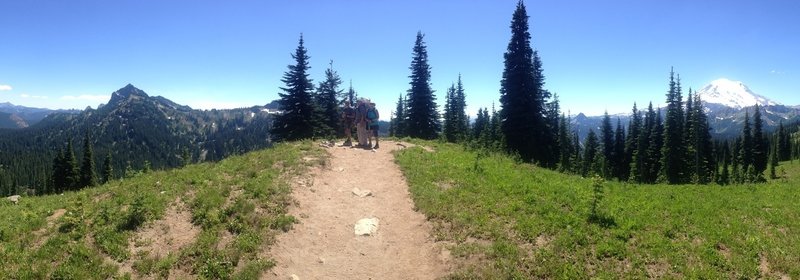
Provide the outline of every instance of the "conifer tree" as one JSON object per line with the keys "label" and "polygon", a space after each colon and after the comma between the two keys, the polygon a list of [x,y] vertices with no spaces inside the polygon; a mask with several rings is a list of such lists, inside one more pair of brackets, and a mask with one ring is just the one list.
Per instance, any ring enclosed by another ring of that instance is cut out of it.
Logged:
{"label": "conifer tree", "polygon": [[682,170],[685,164],[684,160],[686,152],[683,152],[684,145],[684,133],[682,125],[685,121],[682,110],[682,101],[679,76],[676,81],[674,71],[671,70],[670,75],[669,89],[666,101],[667,102],[666,115],[664,123],[664,137],[661,155],[661,164],[660,179],[670,184],[676,184],[684,181]]}
{"label": "conifer tree", "polygon": [[562,114],[560,118],[560,123],[558,127],[558,137],[559,157],[558,171],[564,173],[573,171],[573,162],[572,158],[574,153],[572,149],[575,149],[572,144],[572,136],[569,117]]}
{"label": "conifer tree", "polygon": [[649,150],[647,155],[649,156],[647,165],[648,169],[646,175],[646,183],[653,183],[657,180],[661,169],[662,147],[665,145],[664,140],[664,126],[662,121],[660,109],[656,108],[654,114],[654,120],[649,144],[648,145]]}
{"label": "conifer tree", "polygon": [[63,171],[65,175],[65,184],[64,188],[67,190],[75,190],[79,188],[80,181],[80,177],[78,171],[74,149],[72,143],[72,139],[68,139],[67,145],[64,156],[63,167]]}
{"label": "conifer tree", "polygon": [[[694,98],[694,106],[691,114],[692,120],[689,126],[691,127],[689,140],[691,141],[691,150],[693,153],[690,158],[693,162],[689,165],[694,168],[693,175],[697,179],[697,183],[704,184],[714,181],[713,180],[716,163],[714,155],[714,148],[710,131],[710,126],[706,115],[704,109],[702,101],[699,95],[695,93]],[[687,99],[691,100],[691,96]]]}
{"label": "conifer tree", "polygon": [[778,145],[777,141],[773,141],[773,142],[770,154],[770,178],[772,179],[777,179],[776,168],[779,164],[778,159]]}
{"label": "conifer tree", "polygon": [[760,107],[757,103],[755,106],[753,117],[752,145],[753,167],[755,173],[753,178],[757,181],[763,181],[763,175],[766,170],[768,161],[768,152],[769,146],[763,134],[763,126]]}
{"label": "conifer tree", "polygon": [[472,134],[472,139],[476,140],[481,138],[482,134],[484,133],[484,129],[488,126],[488,113],[486,113],[487,108],[479,108],[476,118],[475,122],[473,123]]}
{"label": "conifer tree", "polygon": [[[645,116],[638,134],[636,137],[636,148],[632,151],[631,168],[629,178],[635,182],[645,183],[648,177],[647,175],[650,169],[649,166],[649,161],[650,157],[649,155],[651,139],[651,135],[655,121],[655,113],[652,106],[652,101],[648,106]],[[633,121],[636,118],[632,118]]]}
{"label": "conifer tree", "polygon": [[428,63],[428,55],[422,32],[418,32],[416,38],[411,66],[408,68],[411,70],[410,81],[411,88],[408,91],[406,129],[407,135],[415,138],[428,139],[433,139],[437,138],[441,125],[436,105],[434,92],[431,88],[430,79],[430,67]]}
{"label": "conifer tree", "polygon": [[455,85],[451,85],[448,89],[445,98],[445,104],[443,118],[443,127],[442,134],[445,141],[453,143],[457,141],[458,137],[458,132],[456,131],[460,128],[458,113],[457,114],[458,107],[456,98],[456,94]]}
{"label": "conifer tree", "polygon": [[744,177],[742,173],[743,160],[742,159],[742,137],[738,137],[732,144],[731,155],[731,181],[738,184],[743,182]]}
{"label": "conifer tree", "polygon": [[625,145],[626,141],[623,127],[619,118],[617,118],[617,124],[615,132],[614,143],[614,162],[615,164],[613,169],[614,173],[614,177],[620,180],[626,180],[627,175],[629,171],[625,168],[630,165],[624,161]]}
{"label": "conifer tree", "polygon": [[60,148],[59,148],[56,156],[53,161],[52,173],[51,180],[52,188],[55,193],[60,193],[64,191],[68,187],[66,170],[65,169],[66,161],[64,151]]}
{"label": "conifer tree", "polygon": [[512,17],[511,28],[512,35],[504,59],[504,69],[501,82],[500,97],[501,106],[500,117],[503,121],[501,127],[506,147],[510,152],[518,154],[522,160],[547,165],[549,160],[547,154],[548,144],[547,133],[555,134],[548,129],[545,117],[546,112],[545,101],[549,97],[548,92],[543,89],[544,83],[540,59],[537,52],[533,51],[530,42],[531,37],[529,32],[528,17],[524,4],[520,0]]}
{"label": "conifer tree", "polygon": [[558,136],[560,112],[560,106],[558,96],[557,94],[553,94],[551,100],[546,103],[546,111],[545,118],[546,128],[542,133],[544,141],[544,146],[546,149],[542,152],[543,160],[539,163],[544,167],[551,168],[555,168],[560,158],[560,152],[558,140]]}
{"label": "conifer tree", "polygon": [[684,156],[684,162],[686,166],[684,169],[686,172],[684,176],[691,179],[690,182],[699,183],[700,174],[697,174],[699,166],[697,166],[699,159],[697,151],[698,139],[696,139],[698,135],[698,125],[697,120],[694,115],[695,114],[691,88],[689,90],[689,94],[687,97],[685,114],[685,118],[683,126],[684,130],[683,134],[684,142],[684,150],[686,153]]}
{"label": "conifer tree", "polygon": [[391,126],[393,129],[391,130],[392,136],[398,137],[402,137],[406,136],[405,131],[405,103],[402,93],[400,95],[397,102],[395,111],[394,113],[394,117],[391,121]]}
{"label": "conifer tree", "polygon": [[331,61],[328,68],[325,72],[325,80],[320,83],[317,89],[316,102],[317,107],[320,113],[321,122],[317,135],[330,138],[334,137],[337,134],[343,133],[342,123],[340,118],[341,114],[337,96],[343,95],[343,91],[339,87],[342,82],[337,72],[333,70],[333,61]]}
{"label": "conifer tree", "polygon": [[458,133],[459,140],[463,141],[467,139],[469,135],[469,118],[466,112],[466,99],[465,92],[461,78],[461,74],[459,74],[457,84],[456,82],[455,97],[455,112],[457,112],[456,118],[457,124],[456,129]]}
{"label": "conifer tree", "polygon": [[776,133],[777,135],[777,152],[779,161],[785,161],[790,160],[791,156],[790,134],[789,134],[784,125],[781,119],[778,129]]}
{"label": "conifer tree", "polygon": [[113,179],[113,167],[111,153],[109,153],[111,152],[107,153],[103,163],[104,168],[102,173],[101,175],[104,183],[108,182]]}
{"label": "conifer tree", "polygon": [[596,135],[593,130],[590,130],[584,145],[584,149],[581,176],[586,177],[599,172],[596,168],[597,164],[595,163],[597,154],[599,154],[598,149],[599,143]]}
{"label": "conifer tree", "polygon": [[301,34],[297,48],[292,56],[296,64],[288,66],[288,71],[284,73],[282,80],[286,87],[281,87],[282,93],[279,93],[280,98],[279,102],[283,112],[275,117],[271,133],[274,140],[281,141],[290,141],[310,138],[314,137],[316,118],[313,94],[313,85],[308,73],[310,68],[308,60],[307,50],[304,46],[304,40]]}
{"label": "conifer tree", "polygon": [[620,173],[622,174],[623,180],[633,179],[633,176],[631,175],[633,166],[638,164],[634,162],[634,154],[637,153],[638,140],[642,130],[642,117],[639,111],[638,111],[636,103],[634,103],[627,131],[628,134],[625,140],[625,149],[622,161],[621,162],[622,169]]}
{"label": "conifer tree", "polygon": [[571,158],[572,164],[572,168],[571,172],[577,174],[581,174],[582,165],[583,159],[581,155],[581,147],[579,139],[578,131],[576,130],[573,134],[572,146],[573,148],[572,153],[573,151],[573,155]]}
{"label": "conifer tree", "polygon": [[601,174],[603,178],[608,179],[612,178],[614,173],[614,168],[616,165],[614,153],[614,132],[608,112],[606,111],[603,116],[601,124],[601,141],[603,158],[604,162],[602,162],[603,169]]}
{"label": "conifer tree", "polygon": [[730,169],[729,171],[731,155],[728,143],[725,142],[722,147],[723,151],[722,152],[722,170],[720,171],[720,175],[718,179],[718,184],[722,185],[726,185],[730,183]]}
{"label": "conifer tree", "polygon": [[79,187],[91,187],[97,185],[97,178],[95,164],[93,156],[93,152],[89,133],[87,130],[84,140],[83,154],[83,158],[80,170],[80,180]]}
{"label": "conifer tree", "polygon": [[748,174],[747,171],[752,169],[750,168],[753,163],[753,141],[750,123],[749,111],[745,111],[745,117],[743,127],[742,134],[740,138],[741,142],[739,154],[740,168],[740,179],[747,179],[749,180],[740,180],[740,184],[743,181],[748,181],[752,178],[747,177],[754,174]]}

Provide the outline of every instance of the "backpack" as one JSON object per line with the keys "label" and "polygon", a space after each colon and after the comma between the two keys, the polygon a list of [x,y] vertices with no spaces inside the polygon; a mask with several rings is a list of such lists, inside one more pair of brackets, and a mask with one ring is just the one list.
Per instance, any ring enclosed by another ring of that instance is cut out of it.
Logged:
{"label": "backpack", "polygon": [[369,109],[367,112],[367,119],[373,121],[371,120],[376,120],[378,118],[377,113],[375,109]]}

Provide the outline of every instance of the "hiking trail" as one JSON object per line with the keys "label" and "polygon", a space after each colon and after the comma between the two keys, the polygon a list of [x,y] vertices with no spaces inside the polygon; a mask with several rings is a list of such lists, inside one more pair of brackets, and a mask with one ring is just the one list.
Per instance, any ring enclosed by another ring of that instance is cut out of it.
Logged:
{"label": "hiking trail", "polygon": [[[326,148],[331,158],[326,166],[312,169],[308,175],[300,179],[294,184],[292,197],[297,201],[288,211],[299,220],[289,232],[279,235],[269,254],[276,260],[276,266],[262,275],[264,279],[434,279],[444,276],[448,271],[450,255],[444,245],[435,243],[430,234],[431,227],[422,213],[416,212],[404,177],[395,162],[391,151],[413,145],[389,141],[381,141],[381,149],[369,150],[337,146]],[[357,235],[356,230],[368,231],[376,229],[370,225],[356,229],[356,224],[361,219],[378,218],[377,230],[368,235]]]}

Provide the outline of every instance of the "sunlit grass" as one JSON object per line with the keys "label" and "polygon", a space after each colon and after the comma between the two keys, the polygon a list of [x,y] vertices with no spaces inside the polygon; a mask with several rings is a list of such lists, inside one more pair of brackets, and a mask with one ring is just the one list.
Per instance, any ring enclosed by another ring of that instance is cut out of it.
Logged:
{"label": "sunlit grass", "polygon": [[[325,158],[325,153],[307,141],[277,145],[273,148],[229,158],[220,162],[192,165],[176,170],[151,172],[111,182],[101,186],[76,192],[38,197],[23,197],[16,206],[5,200],[0,201],[0,278],[25,279],[106,279],[116,277],[168,277],[171,271],[181,270],[201,278],[218,279],[257,279],[261,272],[273,265],[272,260],[260,258],[258,254],[280,231],[289,229],[295,220],[285,212],[290,201],[289,178],[302,173],[307,165],[320,163],[303,161],[303,157]],[[181,250],[159,257],[129,252],[129,244],[139,228],[164,216],[165,211],[177,200],[191,213],[191,222],[202,229],[196,240]],[[132,263],[133,275],[122,275],[117,265],[123,262]],[[59,209],[67,210],[63,216],[48,223],[47,218]],[[233,239],[226,245],[219,244],[222,234],[229,234]]]}
{"label": "sunlit grass", "polygon": [[503,155],[475,153],[460,146],[435,142],[420,142],[435,149],[433,153],[416,147],[397,152],[396,159],[408,180],[416,206],[434,223],[434,234],[437,240],[453,242],[452,253],[465,264],[454,272],[451,278],[609,278],[709,278],[714,279],[775,277],[786,276],[800,278],[800,189],[800,164],[784,162],[785,177],[763,184],[728,186],[707,185],[640,185],[616,182],[603,182],[603,198],[599,201],[597,219],[591,219],[592,180],[521,164]]}

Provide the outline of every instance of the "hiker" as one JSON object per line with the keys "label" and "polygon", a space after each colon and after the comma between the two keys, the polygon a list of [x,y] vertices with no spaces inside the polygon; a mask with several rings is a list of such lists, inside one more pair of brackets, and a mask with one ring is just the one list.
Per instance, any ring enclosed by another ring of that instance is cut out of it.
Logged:
{"label": "hiker", "polygon": [[345,101],[343,110],[342,111],[342,124],[344,128],[344,133],[346,137],[346,141],[343,144],[343,146],[352,146],[351,138],[352,134],[351,129],[353,126],[355,118],[355,109],[351,105],[349,101]]}
{"label": "hiker", "polygon": [[[368,123],[368,131],[369,129],[368,138],[368,147],[372,147],[373,149],[379,149],[378,136],[379,125],[378,123],[379,117],[379,113],[375,107],[375,103],[370,102],[367,111],[366,116]],[[372,146],[371,138],[374,137],[375,139],[375,146],[373,148]]]}
{"label": "hiker", "polygon": [[364,99],[359,99],[357,103],[355,117],[356,126],[357,132],[358,143],[357,147],[363,147],[361,148],[367,147],[367,140],[368,140],[366,124],[367,124],[366,115],[367,109],[367,105]]}

